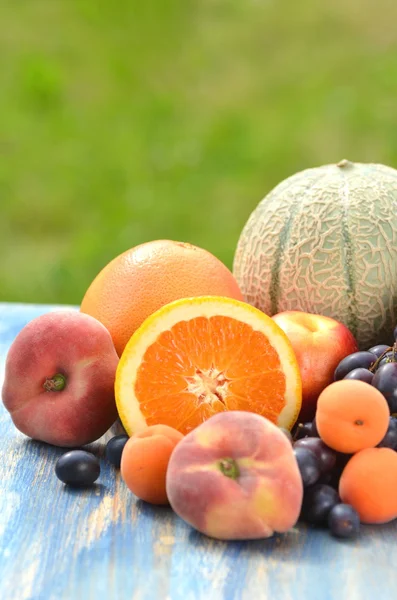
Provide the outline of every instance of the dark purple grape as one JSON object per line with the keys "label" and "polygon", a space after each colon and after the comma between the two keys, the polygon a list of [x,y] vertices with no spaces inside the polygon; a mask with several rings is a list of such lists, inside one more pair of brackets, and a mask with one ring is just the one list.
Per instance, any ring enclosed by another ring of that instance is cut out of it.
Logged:
{"label": "dark purple grape", "polygon": [[314,418],[312,422],[311,435],[311,437],[319,437],[318,429],[317,428],[316,419]]}
{"label": "dark purple grape", "polygon": [[97,458],[91,453],[81,450],[71,450],[62,455],[57,461],[55,469],[56,476],[64,483],[75,486],[87,486],[93,484],[100,475],[100,464]]}
{"label": "dark purple grape", "polygon": [[397,325],[394,330],[394,335],[393,333],[394,337],[394,339],[397,343]]}
{"label": "dark purple grape", "polygon": [[335,485],[333,485],[333,470],[328,472],[319,474],[321,475],[317,483],[323,484],[330,485],[333,487],[335,487]]}
{"label": "dark purple grape", "polygon": [[353,379],[363,381],[367,383],[371,383],[373,378],[374,374],[366,368],[361,367],[352,370],[343,378],[346,379]]}
{"label": "dark purple grape", "polygon": [[390,448],[397,451],[397,417],[390,417],[389,426],[384,438],[382,440],[378,445],[378,447],[383,447]]}
{"label": "dark purple grape", "polygon": [[341,503],[334,506],[330,511],[328,517],[328,526],[333,536],[344,538],[350,538],[354,537],[359,533],[360,525],[360,519],[358,514],[352,506],[348,504]]}
{"label": "dark purple grape", "polygon": [[340,471],[336,471],[336,469],[333,469],[333,470],[323,474],[321,474],[319,479],[317,483],[320,484],[324,484],[332,487],[336,490],[338,490],[341,473]]}
{"label": "dark purple grape", "polygon": [[397,413],[397,361],[392,363],[389,363],[382,366],[377,370],[372,381],[372,385],[382,393],[388,402],[391,414]]}
{"label": "dark purple grape", "polygon": [[377,370],[382,366],[386,364],[388,364],[392,362],[397,362],[397,352],[392,350],[388,352],[387,352],[384,357],[380,360],[377,366]]}
{"label": "dark purple grape", "polygon": [[305,491],[301,513],[303,520],[309,523],[317,525],[325,524],[329,513],[334,506],[340,502],[340,501],[337,491],[329,485],[318,483],[306,489]]}
{"label": "dark purple grape", "polygon": [[326,473],[321,474],[320,478],[318,483],[326,484],[332,487],[338,491],[340,478],[345,467],[347,463],[350,459],[352,455],[337,453],[336,462],[335,466],[331,470]]}
{"label": "dark purple grape", "polygon": [[305,448],[310,450],[318,458],[321,473],[325,473],[333,469],[336,463],[337,453],[326,445],[320,438],[314,437],[309,437],[298,440],[294,443],[294,448]]}
{"label": "dark purple grape", "polygon": [[298,465],[303,483],[304,487],[306,487],[316,483],[319,478],[320,474],[320,466],[318,458],[308,449],[299,447],[298,448],[294,448],[294,452]]}
{"label": "dark purple grape", "polygon": [[390,345],[380,344],[375,346],[374,346],[369,349],[368,352],[370,352],[374,354],[379,358],[385,351],[389,349]]}
{"label": "dark purple grape", "polygon": [[105,455],[107,460],[116,467],[119,468],[121,461],[121,456],[125,445],[129,439],[128,435],[117,435],[109,440],[106,446]]}
{"label": "dark purple grape", "polygon": [[373,353],[366,351],[360,351],[349,355],[342,359],[336,368],[334,375],[334,379],[335,381],[343,379],[348,373],[354,369],[362,367],[368,369],[375,363],[376,359],[375,355]]}
{"label": "dark purple grape", "polygon": [[342,473],[347,464],[350,460],[354,454],[337,453],[337,458],[336,465],[334,469],[335,470],[340,472],[340,474]]}
{"label": "dark purple grape", "polygon": [[313,422],[308,422],[304,423],[299,423],[296,427],[293,435],[293,439],[296,440],[301,439],[305,437],[313,436]]}

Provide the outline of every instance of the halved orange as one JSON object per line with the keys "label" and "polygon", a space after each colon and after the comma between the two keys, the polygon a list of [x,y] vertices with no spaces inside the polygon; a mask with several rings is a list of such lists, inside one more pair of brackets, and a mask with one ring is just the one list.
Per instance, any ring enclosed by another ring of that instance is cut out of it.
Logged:
{"label": "halved orange", "polygon": [[245,302],[219,296],[204,296],[178,300],[166,305],[147,318],[129,340],[121,357],[116,374],[115,393],[119,416],[128,434],[132,435],[153,424],[166,424],[185,434],[216,413],[228,410],[245,410],[262,415],[281,427],[290,429],[297,419],[301,406],[301,380],[298,364],[292,347],[286,335],[273,319]]}

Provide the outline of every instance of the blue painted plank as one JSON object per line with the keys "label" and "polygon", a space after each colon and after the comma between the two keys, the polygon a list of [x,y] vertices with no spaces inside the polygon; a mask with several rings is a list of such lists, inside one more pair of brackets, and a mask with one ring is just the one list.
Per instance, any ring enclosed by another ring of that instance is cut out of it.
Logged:
{"label": "blue painted plank", "polygon": [[[121,600],[246,600],[271,598],[285,600],[366,600],[395,598],[396,588],[393,564],[396,554],[397,522],[382,526],[364,527],[358,540],[347,542],[335,540],[326,531],[309,529],[302,525],[285,535],[266,540],[227,543],[209,539],[194,531],[165,507],[157,508],[137,500],[125,487],[118,472],[104,461],[104,444],[117,430],[110,431],[98,442],[87,447],[101,458],[102,471],[98,484],[91,489],[82,491],[66,489],[54,475],[55,462],[64,450],[30,440],[15,429],[2,404],[0,410],[0,482],[0,600]],[[4,360],[9,346],[20,329],[33,317],[59,307],[0,303],[0,384],[4,374]]]}

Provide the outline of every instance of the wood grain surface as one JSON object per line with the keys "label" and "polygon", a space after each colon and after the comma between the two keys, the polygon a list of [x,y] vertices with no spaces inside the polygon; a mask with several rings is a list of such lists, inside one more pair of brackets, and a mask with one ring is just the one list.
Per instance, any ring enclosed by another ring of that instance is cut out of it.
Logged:
{"label": "wood grain surface", "polygon": [[[69,489],[56,478],[54,470],[56,460],[65,450],[30,440],[15,429],[2,404],[0,410],[0,600],[235,600],[297,600],[386,600],[396,597],[397,523],[374,527],[364,526],[358,540],[346,542],[333,539],[327,531],[308,529],[302,525],[285,535],[266,540],[227,543],[209,539],[197,533],[166,508],[156,508],[137,500],[125,487],[118,472],[104,460],[105,442],[118,431],[110,431],[98,442],[87,447],[101,458],[101,475],[96,485],[84,491]],[[0,303],[0,384],[3,379],[5,357],[9,346],[21,328],[32,318],[57,307]]]}

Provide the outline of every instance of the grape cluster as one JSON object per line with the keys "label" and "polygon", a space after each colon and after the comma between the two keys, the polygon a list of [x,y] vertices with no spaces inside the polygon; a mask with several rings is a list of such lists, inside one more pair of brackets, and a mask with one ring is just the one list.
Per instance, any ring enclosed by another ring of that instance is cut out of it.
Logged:
{"label": "grape cluster", "polygon": [[[319,436],[315,421],[298,424],[293,433],[293,448],[304,486],[304,496],[300,519],[313,525],[328,526],[333,535],[347,538],[357,535],[360,525],[359,515],[352,506],[342,503],[338,493],[340,477],[351,455],[337,452],[326,445]],[[388,404],[390,411],[389,427],[383,439],[377,446],[397,450],[397,326],[394,331],[394,345],[379,344],[364,351],[358,351],[345,357],[338,365],[334,374],[334,380],[353,379],[362,381],[373,386],[382,393]]]}
{"label": "grape cluster", "polygon": [[388,403],[391,415],[397,413],[397,326],[394,331],[394,342],[393,346],[382,344],[377,345],[370,348],[366,351],[359,351],[345,357],[338,365],[333,376],[335,381],[343,379],[354,379],[363,381],[372,385],[382,393]]}
{"label": "grape cluster", "polygon": [[318,436],[315,421],[298,425],[295,430],[293,445],[295,455],[301,475],[304,487],[304,496],[300,519],[312,525],[321,526],[327,526],[332,534],[338,537],[348,538],[357,535],[359,530],[360,520],[358,515],[354,508],[341,502],[338,493],[339,480],[344,467],[349,459],[350,455],[341,454],[328,447]]}
{"label": "grape cluster", "polygon": [[[308,423],[300,424],[296,427],[294,435],[293,448],[304,486],[304,496],[300,519],[312,525],[319,526],[327,526],[334,536],[348,538],[356,536],[359,532],[360,522],[358,513],[352,506],[342,503],[339,497],[338,492],[340,478],[345,467],[352,455],[340,453],[330,448],[319,437],[312,435],[316,430],[315,421]],[[390,448],[397,450],[397,417],[391,416],[387,433],[378,446]]]}

